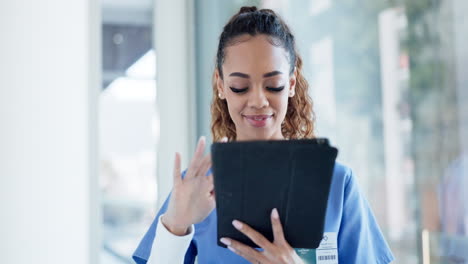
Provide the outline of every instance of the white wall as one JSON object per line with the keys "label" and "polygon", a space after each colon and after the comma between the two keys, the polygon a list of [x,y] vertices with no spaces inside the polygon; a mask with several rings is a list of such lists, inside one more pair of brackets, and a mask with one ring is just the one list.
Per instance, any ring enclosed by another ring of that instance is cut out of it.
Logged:
{"label": "white wall", "polygon": [[99,48],[99,1],[43,0],[0,1],[0,202],[1,206],[0,235],[0,263],[97,263],[99,246],[98,217],[96,158],[96,100],[99,89]]}

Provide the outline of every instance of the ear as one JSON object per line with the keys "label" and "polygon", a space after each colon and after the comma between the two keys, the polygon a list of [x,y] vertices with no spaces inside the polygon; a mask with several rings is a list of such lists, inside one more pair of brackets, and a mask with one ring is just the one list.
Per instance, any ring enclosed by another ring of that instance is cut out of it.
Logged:
{"label": "ear", "polygon": [[289,85],[289,97],[293,97],[295,94],[295,90],[297,78],[297,69],[295,66],[293,74],[290,76]]}
{"label": "ear", "polygon": [[216,69],[215,72],[215,79],[218,95],[218,96],[221,100],[225,99],[224,88],[224,84],[222,79],[219,73],[218,69]]}

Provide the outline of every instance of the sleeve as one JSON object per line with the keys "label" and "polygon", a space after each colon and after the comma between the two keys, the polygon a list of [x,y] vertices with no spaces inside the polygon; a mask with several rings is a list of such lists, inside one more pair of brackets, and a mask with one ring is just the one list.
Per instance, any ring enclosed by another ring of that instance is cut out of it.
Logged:
{"label": "sleeve", "polygon": [[369,263],[386,264],[392,262],[394,258],[391,251],[382,234],[370,207],[367,201],[363,196],[360,191],[352,172],[349,170],[345,183],[342,220],[338,238],[338,254],[340,263]]}
{"label": "sleeve", "polygon": [[[156,231],[159,221],[161,215],[166,212],[168,206],[170,195],[165,201],[163,205],[157,214],[153,222],[139,244],[133,255],[133,260],[138,264],[146,264],[150,256],[152,248],[153,243],[157,232]],[[184,264],[192,264],[195,262],[195,258],[197,254],[197,248],[195,242],[192,240],[188,248],[184,258]],[[182,174],[183,178],[185,175],[185,170]]]}
{"label": "sleeve", "polygon": [[162,214],[158,220],[156,231],[156,235],[152,247],[152,253],[148,261],[149,264],[172,263],[177,263],[179,264],[184,263],[184,257],[190,245],[194,235],[194,225],[191,226],[187,235],[181,236],[177,236],[173,234],[162,224],[161,220]]}

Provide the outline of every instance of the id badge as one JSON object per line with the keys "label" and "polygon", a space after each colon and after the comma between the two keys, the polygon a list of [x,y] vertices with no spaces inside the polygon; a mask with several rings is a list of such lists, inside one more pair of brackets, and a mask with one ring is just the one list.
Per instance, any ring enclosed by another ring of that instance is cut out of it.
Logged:
{"label": "id badge", "polygon": [[299,257],[303,260],[304,264],[338,264],[338,260],[337,237],[337,232],[325,232],[321,242],[317,249],[306,249],[298,248],[300,249],[294,248]]}

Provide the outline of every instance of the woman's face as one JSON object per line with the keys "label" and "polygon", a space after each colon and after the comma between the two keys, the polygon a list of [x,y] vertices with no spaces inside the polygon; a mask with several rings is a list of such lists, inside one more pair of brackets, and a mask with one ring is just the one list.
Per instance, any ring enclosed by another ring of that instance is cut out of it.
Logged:
{"label": "woman's face", "polygon": [[237,140],[257,140],[280,139],[284,138],[281,131],[281,125],[286,115],[288,104],[288,97],[294,96],[294,90],[296,82],[296,72],[290,76],[290,66],[288,58],[288,54],[284,48],[272,45],[264,34],[253,37],[248,35],[238,36],[239,41],[225,49],[225,60],[222,66],[224,81],[216,74],[217,85],[219,96],[227,101],[229,113],[236,127]]}

